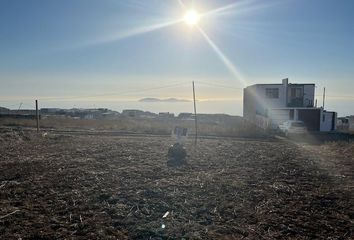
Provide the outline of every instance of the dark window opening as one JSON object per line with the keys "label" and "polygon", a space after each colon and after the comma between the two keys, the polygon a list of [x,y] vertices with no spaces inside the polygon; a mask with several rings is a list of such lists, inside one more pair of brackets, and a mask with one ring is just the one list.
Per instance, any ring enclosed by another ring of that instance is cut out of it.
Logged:
{"label": "dark window opening", "polygon": [[279,98],[279,89],[277,88],[267,88],[266,91],[266,97],[269,98]]}
{"label": "dark window opening", "polygon": [[301,98],[303,97],[303,93],[302,88],[291,88],[291,98]]}

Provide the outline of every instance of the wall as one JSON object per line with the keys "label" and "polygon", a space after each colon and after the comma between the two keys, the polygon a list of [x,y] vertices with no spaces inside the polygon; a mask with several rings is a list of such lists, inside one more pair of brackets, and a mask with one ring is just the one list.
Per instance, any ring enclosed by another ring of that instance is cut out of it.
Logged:
{"label": "wall", "polygon": [[272,119],[272,123],[273,127],[276,127],[286,121],[290,120],[290,116],[289,114],[290,110],[288,109],[272,109],[270,113],[270,118]]}
{"label": "wall", "polygon": [[354,116],[351,116],[348,118],[349,122],[349,131],[353,131],[354,133]]}
{"label": "wall", "polygon": [[[258,97],[259,97],[260,105],[267,109],[280,108],[286,107],[286,95],[285,88],[283,85],[279,84],[271,84],[269,85],[257,85],[256,90]],[[266,95],[266,89],[269,88],[275,88],[279,89],[279,98],[267,98]]]}
{"label": "wall", "polygon": [[304,107],[309,107],[307,106],[314,107],[315,101],[315,85],[304,85]]}
{"label": "wall", "polygon": [[254,95],[255,93],[256,95],[256,90],[255,86],[250,86],[244,89],[243,100],[243,117],[253,122],[255,121],[256,115],[256,111],[255,107],[256,105],[256,101]]}
{"label": "wall", "polygon": [[309,131],[320,131],[321,119],[321,112],[322,112],[321,108],[318,108],[314,109],[300,109],[298,110],[299,114],[299,118],[298,119],[304,122],[306,125]]}
{"label": "wall", "polygon": [[334,130],[333,127],[333,117],[336,123],[336,113],[332,112],[327,112],[323,111],[321,112],[321,116],[320,123],[321,121],[320,127],[320,131],[323,132],[328,132]]}
{"label": "wall", "polygon": [[269,118],[264,117],[260,115],[257,115],[255,118],[255,119],[254,123],[259,127],[263,128],[264,129],[269,129],[267,128],[271,127],[271,122]]}
{"label": "wall", "polygon": [[[262,115],[266,115],[269,110],[275,108],[281,108],[286,107],[286,103],[285,99],[286,99],[285,87],[280,84],[269,84],[267,85],[256,85],[250,86],[244,89],[244,108],[243,106],[244,117],[250,119],[255,119],[256,112]],[[266,88],[275,88],[279,89],[279,98],[266,98]]]}

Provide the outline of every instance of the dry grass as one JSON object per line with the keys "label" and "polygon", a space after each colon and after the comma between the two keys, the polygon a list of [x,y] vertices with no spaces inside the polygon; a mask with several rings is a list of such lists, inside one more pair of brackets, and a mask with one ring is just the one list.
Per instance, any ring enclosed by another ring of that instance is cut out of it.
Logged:
{"label": "dry grass", "polygon": [[323,151],[331,152],[333,156],[340,156],[349,158],[353,158],[354,156],[354,142],[352,141],[349,142],[345,141],[339,141],[335,142],[329,142],[325,144],[322,146],[321,147]]}
{"label": "dry grass", "polygon": [[[171,120],[161,119],[138,119],[122,117],[115,120],[95,120],[73,119],[49,118],[40,120],[40,124],[41,128],[48,128],[61,130],[66,129],[94,130],[117,131],[154,134],[170,134],[172,129],[176,126],[185,127],[189,129],[189,134],[194,135],[194,121],[188,121],[175,119]],[[266,135],[264,131],[249,123],[240,118],[235,118],[223,123],[216,123],[198,122],[198,134],[203,135],[228,136],[253,137],[261,137]],[[36,127],[36,123],[34,120],[26,119],[0,119],[0,126]]]}
{"label": "dry grass", "polygon": [[[302,146],[286,141],[265,141],[261,139],[201,139],[196,149],[192,140],[184,142],[188,153],[186,166],[172,168],[167,166],[167,151],[173,139],[169,137],[123,137],[59,134],[38,135],[33,133],[0,129],[0,136],[6,140],[0,147],[0,239],[175,239],[250,239],[278,240],[285,239],[354,239],[353,225],[354,213],[353,163],[339,155],[334,158],[324,153],[319,156],[318,145],[306,152]],[[332,175],[333,166],[317,163],[331,161],[340,175]]]}

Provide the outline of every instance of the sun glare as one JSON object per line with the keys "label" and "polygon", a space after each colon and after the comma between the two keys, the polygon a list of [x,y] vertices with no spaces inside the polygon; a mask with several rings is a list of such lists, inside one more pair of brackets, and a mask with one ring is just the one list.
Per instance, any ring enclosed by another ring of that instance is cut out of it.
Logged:
{"label": "sun glare", "polygon": [[190,26],[192,26],[190,27],[197,25],[200,20],[200,15],[196,10],[192,9],[189,10],[185,13],[184,18],[183,17],[185,23]]}

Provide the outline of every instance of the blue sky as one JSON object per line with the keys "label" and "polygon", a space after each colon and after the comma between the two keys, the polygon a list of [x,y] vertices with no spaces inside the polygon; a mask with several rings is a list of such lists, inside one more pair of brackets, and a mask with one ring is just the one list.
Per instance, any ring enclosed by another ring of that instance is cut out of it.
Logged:
{"label": "blue sky", "polygon": [[[327,107],[338,111],[340,115],[354,114],[354,66],[354,1],[348,0],[296,0],[242,1],[224,0],[183,1],[188,7],[193,4],[196,9],[203,12],[231,4],[235,7],[201,18],[200,26],[241,75],[236,77],[215,52],[196,28],[191,28],[182,22],[150,31],[152,26],[158,26],[181,18],[185,11],[176,0],[59,0],[0,0],[0,106],[17,106],[22,102],[29,107],[35,98],[39,98],[42,106],[77,107],[109,107],[120,110],[126,107],[134,107],[154,111],[192,111],[192,105],[186,103],[182,105],[162,103],[150,104],[136,102],[142,97],[161,97],[191,98],[190,82],[195,79],[201,111],[242,114],[242,83],[240,76],[246,84],[279,82],[287,76],[291,82],[317,83],[317,93],[321,95],[323,86],[327,88],[328,98]],[[101,95],[94,98],[86,98],[92,95]]]}

